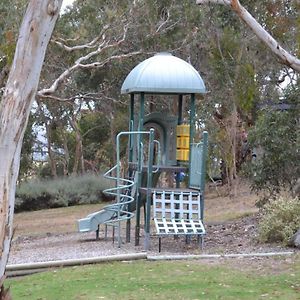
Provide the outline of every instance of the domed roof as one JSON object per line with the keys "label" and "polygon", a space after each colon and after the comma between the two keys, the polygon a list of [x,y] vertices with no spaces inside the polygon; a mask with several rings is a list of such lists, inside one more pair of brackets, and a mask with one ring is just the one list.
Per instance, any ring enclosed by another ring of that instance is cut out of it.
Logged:
{"label": "domed roof", "polygon": [[138,64],[128,75],[123,83],[121,90],[122,94],[139,92],[152,93],[180,94],[201,93],[205,93],[206,91],[204,83],[201,77],[194,67],[185,61],[172,55],[172,54],[166,52],[162,52],[151,57]]}

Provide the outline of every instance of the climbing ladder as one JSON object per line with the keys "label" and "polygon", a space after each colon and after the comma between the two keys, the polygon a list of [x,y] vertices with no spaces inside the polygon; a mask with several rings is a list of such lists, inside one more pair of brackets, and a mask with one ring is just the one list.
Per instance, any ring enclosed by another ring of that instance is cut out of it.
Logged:
{"label": "climbing ladder", "polygon": [[203,247],[203,236],[206,232],[201,217],[201,192],[195,191],[154,191],[153,196],[153,207],[154,221],[156,229],[156,234],[159,238],[159,253],[161,250],[161,237],[171,235],[179,236],[180,235],[188,236],[195,235],[201,238],[201,247]]}

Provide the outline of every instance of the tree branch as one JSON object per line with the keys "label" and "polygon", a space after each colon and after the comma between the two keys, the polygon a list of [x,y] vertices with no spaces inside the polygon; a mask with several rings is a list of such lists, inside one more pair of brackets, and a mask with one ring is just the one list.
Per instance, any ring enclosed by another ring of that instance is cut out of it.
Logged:
{"label": "tree branch", "polygon": [[132,53],[124,54],[114,55],[109,57],[101,62],[96,62],[88,64],[79,64],[79,67],[82,68],[97,68],[102,67],[111,61],[118,59],[128,58],[129,57],[143,53],[141,50],[140,51],[130,52]]}
{"label": "tree branch", "polygon": [[76,70],[80,68],[97,68],[102,67],[109,62],[116,59],[120,59],[140,54],[143,51],[138,51],[126,54],[114,55],[109,57],[105,59],[101,62],[85,63],[85,62],[90,60],[93,57],[98,55],[111,48],[117,48],[125,41],[127,33],[127,26],[125,26],[122,38],[114,43],[110,43],[110,41],[103,40],[98,46],[96,50],[90,52],[84,56],[77,59],[74,64],[63,72],[52,84],[49,88],[43,89],[36,94],[40,97],[48,97],[54,93],[62,83],[64,81]]}
{"label": "tree branch", "polygon": [[200,4],[198,5],[204,4],[208,4],[212,3],[213,4],[220,4],[229,6],[231,5],[231,1],[229,0],[196,0],[196,4]]}
{"label": "tree branch", "polygon": [[[109,26],[108,25],[104,26],[100,34],[90,42],[82,45],[71,46],[67,46],[65,43],[67,42],[60,38],[56,40],[53,39],[52,42],[53,42],[68,52],[71,52],[77,50],[90,49],[95,48],[97,47],[97,43],[101,40],[102,37],[102,40],[105,40],[105,33],[109,28]],[[72,41],[77,39],[75,39],[71,40]]]}
{"label": "tree branch", "polygon": [[300,60],[296,57],[291,54],[281,47],[277,41],[265,30],[247,10],[242,6],[238,0],[196,0],[196,3],[200,5],[203,4],[220,4],[230,6],[233,11],[238,15],[240,19],[244,21],[261,41],[279,58],[282,63],[288,66],[296,71],[300,72]]}

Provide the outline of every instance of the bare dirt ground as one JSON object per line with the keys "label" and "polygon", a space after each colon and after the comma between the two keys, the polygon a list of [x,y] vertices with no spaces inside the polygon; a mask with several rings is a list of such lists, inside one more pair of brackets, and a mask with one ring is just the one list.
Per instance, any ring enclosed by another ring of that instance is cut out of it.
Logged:
{"label": "bare dirt ground", "polygon": [[[118,248],[118,241],[112,242],[112,235],[111,230],[105,241],[103,229],[100,233],[100,240],[95,241],[95,233],[89,233],[81,234],[76,232],[76,220],[85,216],[89,213],[100,209],[99,205],[87,205],[89,206],[74,207],[22,213],[16,215],[15,220],[16,230],[9,261],[10,264],[32,262],[68,259],[140,252],[144,251],[144,245],[143,230],[141,230],[140,246],[134,246],[134,239],[129,243],[122,242],[122,247]],[[162,255],[173,254],[218,254],[264,252],[293,251],[300,252],[292,248],[288,248],[278,245],[262,244],[257,241],[258,232],[257,225],[259,216],[254,204],[257,199],[255,195],[250,194],[249,189],[242,187],[235,198],[221,196],[222,191],[218,190],[218,196],[214,189],[208,189],[205,208],[207,233],[203,251],[199,247],[195,237],[187,245],[184,238],[175,239],[171,237],[162,238]],[[158,238],[154,236],[155,231],[153,227],[149,254],[158,255]],[[130,235],[134,238],[134,219]],[[276,264],[277,259],[273,259],[272,264]],[[124,227],[121,234],[125,235]]]}

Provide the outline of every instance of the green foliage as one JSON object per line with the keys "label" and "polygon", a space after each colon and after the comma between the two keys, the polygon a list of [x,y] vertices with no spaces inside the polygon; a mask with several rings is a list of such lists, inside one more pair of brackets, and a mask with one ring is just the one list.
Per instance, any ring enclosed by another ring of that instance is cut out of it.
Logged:
{"label": "green foliage", "polygon": [[[1,1],[0,4],[0,75],[3,68],[9,68],[13,60],[16,43],[18,29],[21,22],[22,16],[25,10],[26,4],[27,1],[23,0],[13,0],[11,1]],[[4,83],[0,81],[0,86]]]}
{"label": "green foliage", "polygon": [[32,171],[33,167],[33,155],[32,151],[33,147],[36,137],[36,135],[32,129],[33,123],[33,119],[31,114],[30,116],[26,130],[24,135],[22,147],[21,158],[20,162],[19,179],[21,180],[27,176]]}
{"label": "green foliage", "polygon": [[251,164],[251,176],[253,189],[257,191],[263,190],[267,191],[271,196],[285,189],[291,190],[296,181],[300,176],[300,166],[298,162],[300,161],[300,143],[299,108],[296,101],[298,101],[297,97],[288,95],[285,103],[291,105],[290,109],[286,111],[278,110],[265,110],[259,116],[255,126],[249,133],[249,141],[252,149],[256,148],[258,153],[255,163]]}
{"label": "green foliage", "polygon": [[[120,89],[122,82],[135,65],[156,52],[161,51],[168,51],[190,62],[201,74],[210,93],[206,94],[197,113],[201,118],[201,125],[205,124],[210,133],[210,141],[213,151],[212,158],[223,159],[229,172],[237,165],[238,149],[233,149],[239,130],[237,124],[253,125],[255,121],[257,104],[260,100],[278,95],[276,84],[285,74],[285,70],[246,26],[242,25],[238,17],[229,9],[223,6],[197,6],[194,1],[185,0],[181,1],[161,0],[145,1],[87,0],[83,1],[77,0],[62,14],[57,23],[53,39],[71,47],[86,44],[98,37],[100,42],[114,44],[123,37],[124,27],[128,29],[125,41],[112,47],[105,47],[97,56],[92,56],[84,63],[107,62],[104,66],[97,68],[79,68],[61,83],[55,96],[67,99],[75,99],[74,103],[40,99],[39,106],[35,113],[35,122],[42,126],[49,125],[50,131],[46,134],[54,153],[50,166],[57,165],[57,174],[78,173],[82,170],[75,167],[78,157],[75,152],[79,134],[82,139],[82,166],[90,170],[95,170],[112,165],[114,160],[114,139],[119,130],[127,128],[127,96],[120,96]],[[270,30],[276,29],[275,36],[288,45],[291,52],[297,53],[300,44],[296,45],[298,36],[294,37],[298,24],[296,20],[298,5],[286,0],[275,4],[271,0],[263,1],[254,0],[244,4],[256,18]],[[73,51],[66,51],[53,41],[47,48],[47,55],[40,82],[40,88],[49,87],[58,76],[73,65],[75,61],[97,48],[84,48]],[[0,29],[1,33],[0,48],[15,45],[17,24],[20,19],[20,13],[24,8],[25,0],[15,0],[0,4]],[[109,60],[113,56],[126,54],[141,50],[143,54],[124,59]],[[7,64],[7,55],[2,54],[0,49],[0,69]],[[74,119],[81,129],[76,132],[69,123]],[[26,166],[30,171],[30,164],[25,161],[22,173],[26,175]],[[237,112],[237,122],[232,118],[233,110]],[[104,37],[101,32],[107,27]],[[215,118],[218,109],[219,119]],[[11,53],[12,47],[6,50]]]}
{"label": "green foliage", "polygon": [[254,67],[251,63],[247,63],[241,66],[239,72],[239,76],[237,76],[235,88],[235,93],[240,110],[240,112],[246,115],[251,113],[258,98],[258,88],[257,83],[255,79],[255,71]]}
{"label": "green foliage", "polygon": [[0,44],[0,52],[3,56],[3,60],[2,58],[0,62],[1,63],[0,68],[4,67],[4,62],[11,66],[14,55],[16,44],[14,35],[12,31],[7,31],[4,36],[5,36],[3,44]]}
{"label": "green foliage", "polygon": [[83,139],[84,153],[84,158],[90,160],[94,160],[97,152],[100,148],[109,138],[109,122],[108,118],[104,113],[98,112],[91,112],[83,115],[80,120],[79,124]]}
{"label": "green foliage", "polygon": [[288,244],[293,234],[299,229],[300,225],[300,199],[297,197],[294,198],[290,197],[284,197],[280,196],[270,202],[264,206],[262,213],[262,217],[259,223],[259,237],[262,242],[282,242],[286,245]]}
{"label": "green foliage", "polygon": [[239,262],[238,266],[246,266],[238,269],[236,262],[233,266],[223,263],[206,263],[189,261],[153,262],[138,261],[129,263],[118,262],[88,266],[83,266],[68,268],[7,280],[6,284],[11,286],[13,299],[31,300],[42,299],[52,300],[57,299],[145,299],[188,299],[222,299],[226,300],[235,299],[247,300],[260,299],[285,299],[294,300],[299,299],[299,280],[300,274],[299,259],[295,259],[294,264],[286,262],[288,271],[280,272],[257,272],[253,267],[249,267],[254,263]]}
{"label": "green foliage", "polygon": [[106,188],[110,187],[110,182],[101,176],[87,174],[79,177],[70,177],[44,181],[38,180],[21,183],[16,192],[16,200],[15,211],[34,210],[68,206],[80,204],[89,204],[101,202],[105,197],[102,192]]}

